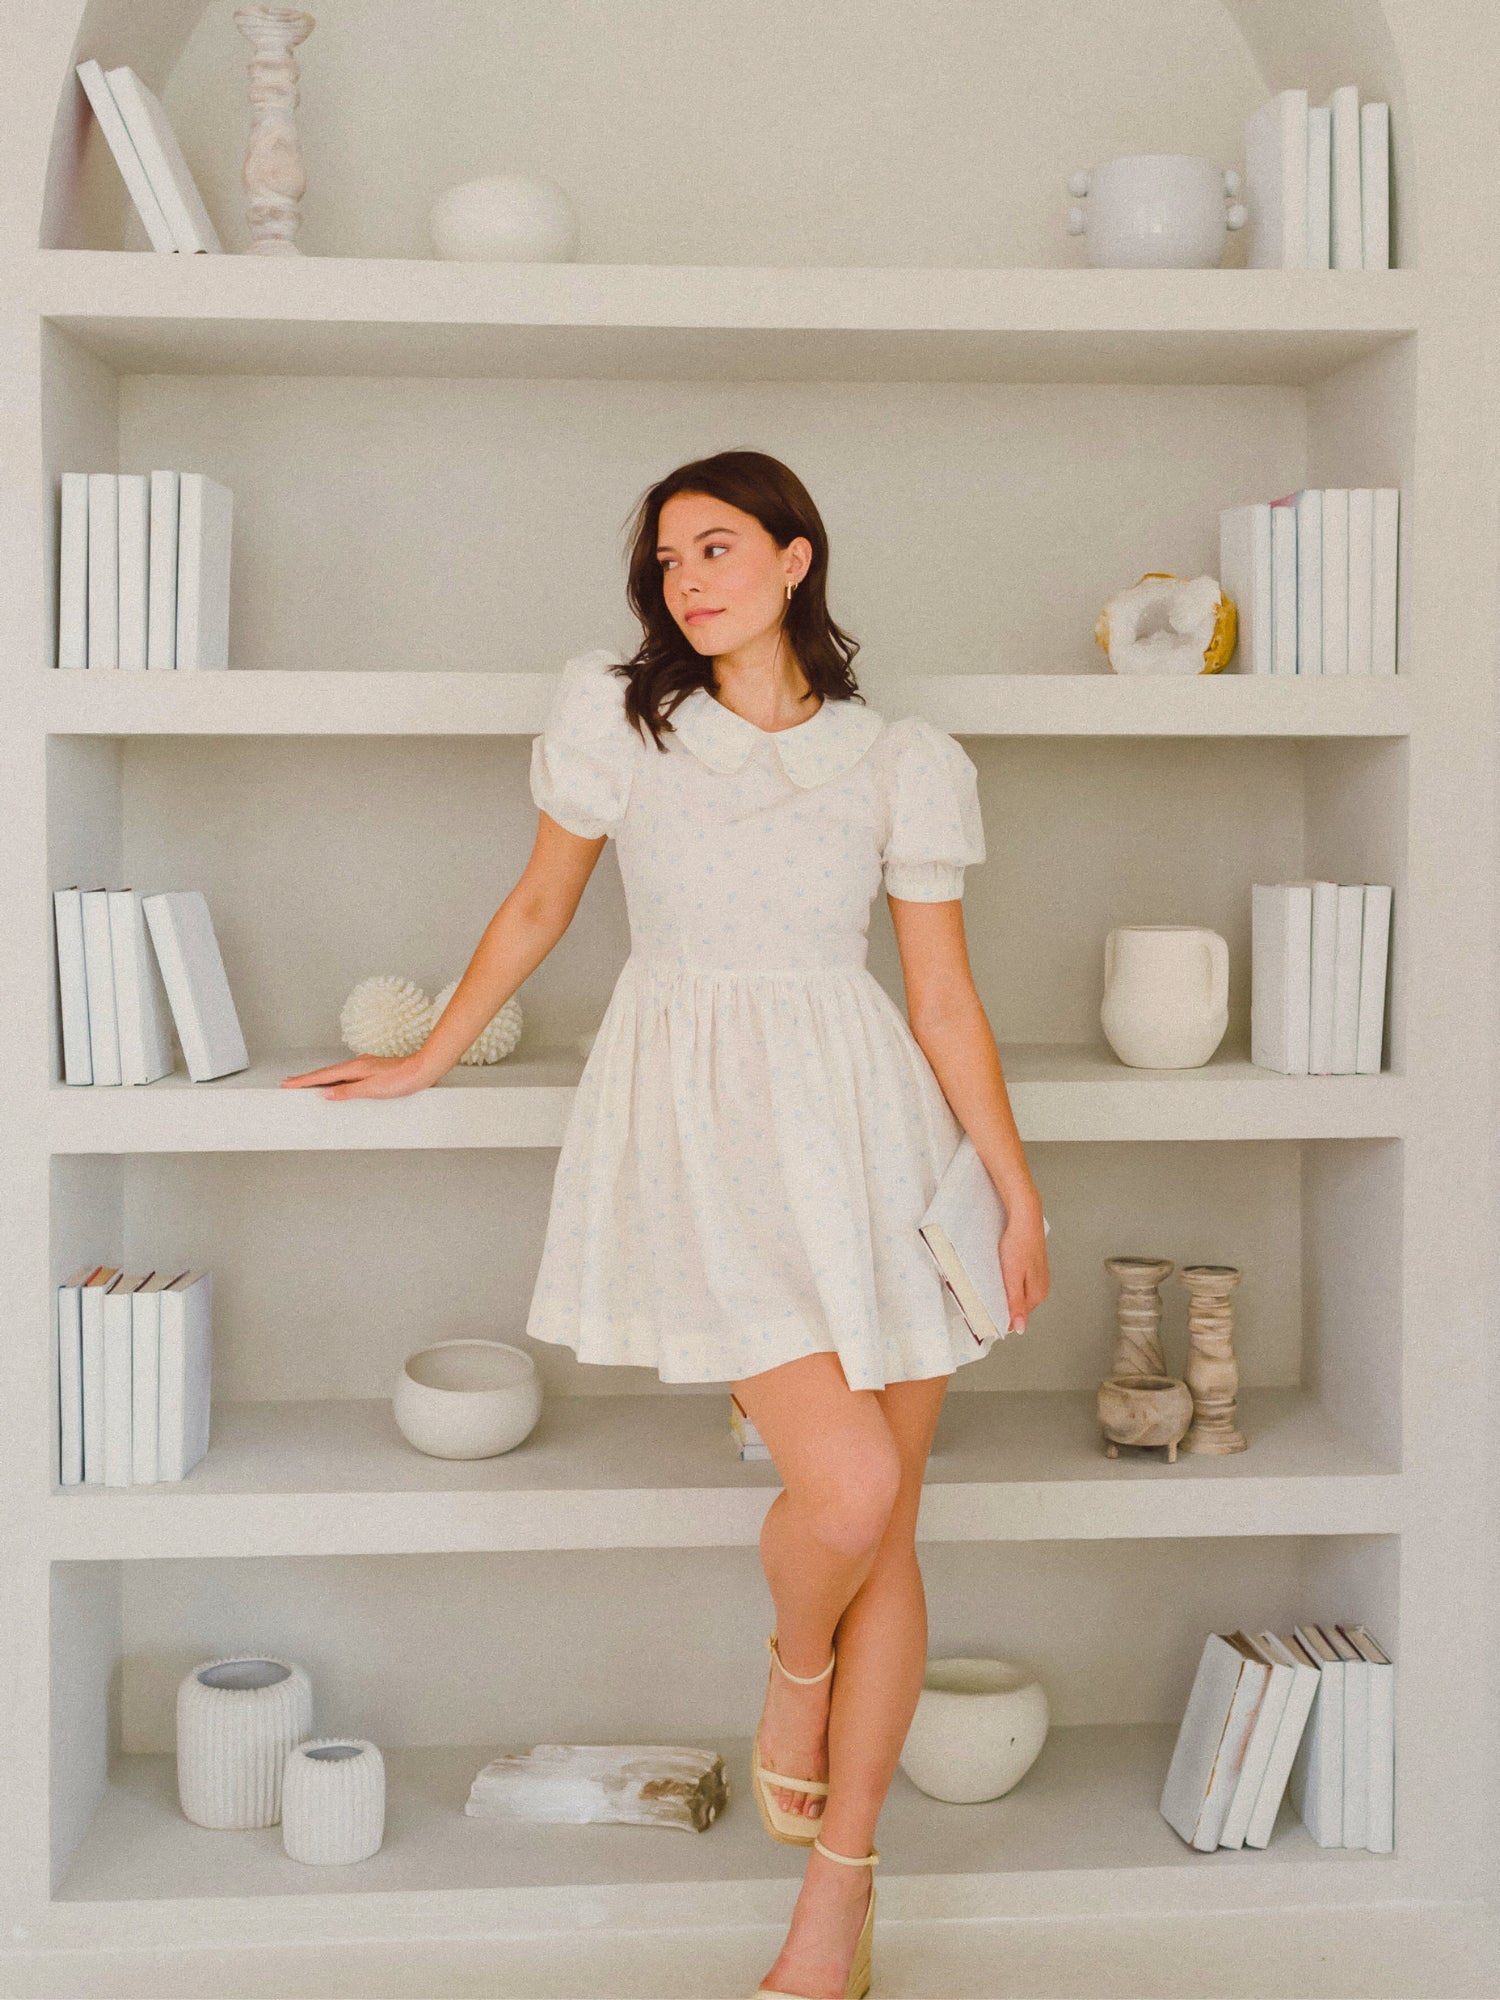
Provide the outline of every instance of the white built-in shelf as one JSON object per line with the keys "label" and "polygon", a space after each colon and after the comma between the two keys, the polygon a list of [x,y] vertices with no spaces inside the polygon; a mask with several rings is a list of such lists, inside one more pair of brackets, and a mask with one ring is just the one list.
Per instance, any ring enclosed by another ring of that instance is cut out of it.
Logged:
{"label": "white built-in shelf", "polygon": [[510,264],[340,257],[156,256],[149,253],[39,250],[16,284],[31,282],[36,310],[120,372],[558,377],[595,379],[921,381],[1309,384],[1418,329],[1424,313],[1443,311],[1442,287],[1415,271],[1182,270]]}
{"label": "white built-in shelf", "polygon": [[[785,1895],[806,1864],[801,1850],[766,1840],[748,1783],[749,1738],[712,1732],[691,1736],[725,1757],[730,1798],[720,1817],[700,1835],[675,1828],[612,1825],[558,1826],[471,1818],[463,1808],[476,1772],[513,1742],[423,1747],[381,1746],[387,1781],[384,1845],[366,1861],[340,1868],[312,1868],[285,1855],[281,1827],[234,1831],[197,1828],[180,1810],[172,1755],[138,1752],[112,1759],[109,1784],[58,1891],[61,1901],[118,1901],[122,1922],[149,1905],[201,1903],[222,1911],[227,1900],[443,1893],[449,1920],[471,1915],[492,1926],[530,1914],[568,1925],[580,1921],[580,1890],[587,1890],[587,1921],[645,1926],[712,1919],[722,1925],[785,1917]],[[1159,1799],[1176,1732],[1176,1723],[1053,1726],[1023,1781],[999,1800],[954,1806],[927,1797],[898,1768],[880,1817],[880,1920],[993,1913],[996,1890],[1020,1877],[1072,1870],[1187,1868],[1209,1872],[1226,1888],[1229,1871],[1327,1869],[1318,1900],[1365,1896],[1391,1856],[1315,1844],[1285,1796],[1267,1847],[1200,1853],[1181,1840],[1160,1815]]]}
{"label": "white built-in shelf", "polygon": [[[727,1391],[547,1396],[537,1428],[513,1451],[481,1461],[434,1460],[405,1442],[386,1399],[215,1403],[209,1452],[183,1481],[144,1486],[55,1488],[48,1509],[48,1554],[55,1560],[756,1545],[767,1505],[782,1483],[771,1462],[739,1459],[729,1432]],[[1397,1532],[1402,1524],[1402,1475],[1334,1425],[1313,1393],[1298,1386],[1241,1389],[1236,1414],[1249,1446],[1233,1456],[1180,1455],[1174,1465],[1158,1450],[1105,1455],[1091,1391],[956,1390],[945,1400],[921,1498],[918,1539],[935,1542]]]}
{"label": "white built-in shelf", "polygon": [[[80,672],[47,668],[40,691],[44,725],[56,734],[535,735],[543,728],[557,673],[370,671]],[[1228,672],[1209,675],[1122,677],[1104,671],[1090,674],[990,673],[886,678],[867,699],[884,714],[918,713],[958,735],[1396,737],[1410,733],[1408,685],[1400,676],[1266,676]]]}
{"label": "white built-in shelf", "polygon": [[[349,1050],[330,1047],[256,1054],[246,1071],[195,1084],[183,1069],[143,1086],[51,1085],[47,1093],[46,1146],[54,1154],[559,1146],[583,1063],[581,1053],[554,1048],[514,1053],[497,1065],[456,1065],[433,1086],[400,1099],[324,1098],[319,1086],[282,1087],[281,1078],[349,1060]],[[1402,1136],[1405,1128],[1405,1079],[1398,1075],[1288,1076],[1255,1066],[1243,1050],[1223,1049],[1204,1067],[1183,1070],[1137,1069],[1123,1064],[1105,1043],[1001,1043],[999,1051],[1016,1120],[1025,1141],[1322,1139]]]}

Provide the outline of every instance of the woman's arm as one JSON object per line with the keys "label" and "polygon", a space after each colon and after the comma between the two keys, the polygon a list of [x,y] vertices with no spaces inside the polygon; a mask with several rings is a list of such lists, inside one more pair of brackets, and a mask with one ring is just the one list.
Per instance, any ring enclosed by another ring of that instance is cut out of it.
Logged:
{"label": "woman's arm", "polygon": [[1005,1207],[1008,1219],[999,1245],[1002,1273],[1012,1310],[1012,1329],[1023,1330],[1026,1315],[1044,1300],[1050,1288],[1041,1199],[1031,1175],[1011,1108],[993,1035],[976,990],[968,958],[961,899],[924,903],[888,897],[904,977],[909,1024],[958,1120],[971,1139]]}
{"label": "woman's arm", "polygon": [[566,931],[608,836],[587,839],[572,833],[540,811],[536,838],[527,866],[488,925],[457,988],[420,1049],[406,1058],[354,1055],[347,1060],[282,1080],[282,1087],[320,1087],[325,1098],[403,1096],[431,1086],[451,1068]]}

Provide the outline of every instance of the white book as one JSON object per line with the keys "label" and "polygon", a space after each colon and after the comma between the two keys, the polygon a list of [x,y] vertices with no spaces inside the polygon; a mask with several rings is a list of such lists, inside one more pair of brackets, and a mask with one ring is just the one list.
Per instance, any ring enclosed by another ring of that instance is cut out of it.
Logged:
{"label": "white book", "polygon": [[1346,673],[1348,669],[1348,612],[1349,489],[1325,488],[1323,492],[1323,536],[1322,545],[1323,625],[1322,660],[1324,673]]}
{"label": "white book", "polygon": [[1336,893],[1332,1068],[1334,1074],[1355,1074],[1356,1068],[1362,956],[1362,939],[1365,886],[1361,884],[1340,884]]}
{"label": "white book", "polygon": [[1308,1074],[1330,1074],[1333,1070],[1334,995],[1337,955],[1338,883],[1320,878],[1300,878],[1295,886],[1306,886],[1311,891],[1312,907],[1308,1023]]}
{"label": "white book", "polygon": [[1220,510],[1220,586],[1236,607],[1237,623],[1235,662],[1238,673],[1270,674],[1272,667],[1271,653],[1272,635],[1271,522],[1269,503],[1261,502]]}
{"label": "white book", "polygon": [[143,897],[143,906],[188,1072],[193,1081],[207,1080],[248,1068],[248,1056],[207,903],[201,890],[163,892]]}
{"label": "white book", "polygon": [[58,568],[59,582],[57,667],[70,671],[87,668],[88,588],[88,473],[64,473],[61,477]]}
{"label": "white book", "polygon": [[174,1066],[167,995],[149,938],[139,895],[130,889],[108,891],[115,1004],[122,1085],[148,1083],[171,1073]]}
{"label": "white book", "polygon": [[179,252],[221,252],[222,246],[160,101],[127,64],[105,71],[105,77],[161,208]]}
{"label": "white book", "polygon": [[1287,1788],[1291,1766],[1299,1748],[1320,1681],[1318,1668],[1291,1635],[1284,1640],[1268,1630],[1255,1635],[1258,1646],[1268,1659],[1290,1667],[1294,1676],[1245,1838],[1245,1845],[1262,1849],[1268,1844]]}
{"label": "white book", "polygon": [[170,469],[152,470],[149,481],[149,523],[148,668],[154,670],[176,669],[177,588],[180,480],[178,472]]}
{"label": "white book", "polygon": [[1358,1074],[1380,1073],[1385,1017],[1385,997],[1392,898],[1392,885],[1364,885],[1359,1013],[1355,1069]]}
{"label": "white book", "polygon": [[1298,269],[1307,266],[1307,153],[1308,91],[1300,87],[1281,91],[1248,117],[1245,127],[1245,186],[1248,230],[1246,252],[1248,267]]}
{"label": "white book", "polygon": [[111,472],[89,473],[88,542],[88,622],[87,663],[90,669],[112,670],[118,668],[119,609],[118,598],[118,499],[117,476]]}
{"label": "white book", "polygon": [[1348,673],[1368,675],[1372,669],[1372,634],[1373,488],[1349,489],[1348,556]]}
{"label": "white book", "polygon": [[67,1085],[81,1085],[93,1082],[81,893],[76,885],[55,890],[53,896],[62,1038],[63,1080]]}
{"label": "white book", "polygon": [[1360,107],[1360,158],[1362,201],[1362,252],[1364,269],[1390,269],[1389,152],[1389,103],[1372,100]]}
{"label": "white book", "polygon": [[104,1484],[105,1470],[104,1302],[109,1289],[122,1276],[122,1267],[101,1266],[83,1288],[80,1297],[80,1359],[82,1383],[82,1484]]}
{"label": "white book", "polygon": [[205,1270],[181,1273],[160,1290],[160,1369],[158,1399],[158,1477],[162,1480],[181,1480],[206,1453],[210,1439],[211,1385],[211,1273]]}
{"label": "white book", "polygon": [[1331,115],[1328,106],[1308,106],[1308,268],[1324,270],[1331,268]]}
{"label": "white book", "polygon": [[1372,559],[1371,672],[1378,674],[1394,674],[1397,670],[1397,589],[1399,533],[1399,487],[1373,488]]}
{"label": "white book", "polygon": [[132,1293],[132,1360],[133,1376],[132,1434],[132,1484],[151,1484],[159,1481],[159,1415],[161,1292],[184,1273],[171,1268],[153,1273]]}
{"label": "white book", "polygon": [[1294,496],[1289,495],[1270,503],[1272,571],[1272,672],[1279,675],[1295,674],[1297,670],[1298,567],[1297,520]]}
{"label": "white book", "polygon": [[148,500],[146,475],[118,474],[117,479],[119,668],[144,671],[147,664],[148,549]]}
{"label": "white book", "polygon": [[1195,1848],[1205,1851],[1215,1849],[1238,1782],[1242,1760],[1269,1675],[1269,1665],[1234,1642],[1232,1637],[1211,1632],[1205,1642],[1173,1749],[1160,1800],[1160,1811],[1170,1826]]}
{"label": "white book", "polygon": [[1344,1716],[1342,1845],[1347,1848],[1364,1848],[1367,1844],[1369,1690],[1368,1663],[1334,1623],[1324,1621],[1319,1628],[1335,1653],[1344,1663]]}
{"label": "white book", "polygon": [[1376,1852],[1393,1852],[1394,1708],[1394,1665],[1362,1625],[1354,1624],[1337,1628],[1369,1664],[1368,1744],[1369,1774],[1366,1847]]}
{"label": "white book", "polygon": [[1322,672],[1322,490],[1313,488],[1298,490],[1294,499],[1297,517],[1298,602],[1297,607],[1297,673],[1317,674]]}
{"label": "white book", "polygon": [[1296,1639],[1319,1670],[1319,1682],[1310,1715],[1289,1774],[1288,1788],[1299,1813],[1315,1843],[1324,1847],[1342,1847],[1343,1783],[1343,1664],[1314,1625],[1293,1627]]}
{"label": "white book", "polygon": [[109,1486],[131,1485],[133,1380],[132,1295],[149,1273],[122,1274],[104,1295],[103,1359],[104,1363],[104,1483]]}
{"label": "white book", "polygon": [[1220,1847],[1242,1847],[1269,1763],[1285,1705],[1295,1677],[1293,1669],[1273,1659],[1250,1635],[1238,1630],[1228,1636],[1255,1658],[1264,1661],[1269,1671],[1265,1688],[1255,1715],[1228,1811],[1219,1838]]}
{"label": "white book", "polygon": [[58,1479],[63,1486],[82,1483],[83,1428],[81,1326],[81,1289],[95,1276],[98,1268],[87,1264],[58,1286],[56,1326],[58,1415]]}
{"label": "white book", "polygon": [[[1006,1225],[1006,1209],[966,1131],[939,1179],[935,1192],[918,1225],[919,1233],[978,1348],[986,1352],[994,1340],[1008,1336],[1011,1316],[999,1255],[999,1239]],[[1050,1224],[1044,1216],[1044,1235],[1050,1232]]]}
{"label": "white book", "polygon": [[231,490],[207,475],[185,472],[179,476],[179,527],[177,584],[176,663],[178,670],[227,669],[233,496]]}
{"label": "white book", "polygon": [[120,1084],[121,1074],[114,988],[113,955],[107,889],[99,888],[80,891],[88,1006],[92,1081],[96,1084]]}
{"label": "white book", "polygon": [[101,130],[109,146],[154,251],[171,254],[177,252],[176,240],[101,65],[90,57],[75,68]]}
{"label": "white book", "polygon": [[1333,269],[1363,269],[1363,233],[1360,116],[1357,85],[1344,85],[1332,91],[1328,100],[1331,117],[1331,233]]}
{"label": "white book", "polygon": [[1255,1065],[1287,1074],[1308,1074],[1312,904],[1311,889],[1304,884],[1252,884],[1252,947],[1251,1060]]}

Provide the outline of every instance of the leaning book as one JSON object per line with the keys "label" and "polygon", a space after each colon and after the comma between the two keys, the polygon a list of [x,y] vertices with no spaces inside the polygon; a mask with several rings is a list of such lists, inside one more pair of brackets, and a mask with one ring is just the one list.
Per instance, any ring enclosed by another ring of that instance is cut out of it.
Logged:
{"label": "leaning book", "polygon": [[[976,1343],[983,1349],[1010,1330],[1010,1312],[999,1256],[999,1240],[1006,1223],[1006,1210],[969,1136],[965,1132],[917,1228]],[[1044,1231],[1050,1234],[1050,1224],[1044,1216]]]}

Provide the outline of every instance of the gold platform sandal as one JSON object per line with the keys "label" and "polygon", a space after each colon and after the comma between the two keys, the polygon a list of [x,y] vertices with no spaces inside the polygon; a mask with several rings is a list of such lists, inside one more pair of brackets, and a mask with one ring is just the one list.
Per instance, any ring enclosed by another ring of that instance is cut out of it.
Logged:
{"label": "gold platform sandal", "polygon": [[[863,1925],[857,1941],[845,1985],[845,2000],[862,2000],[869,1990],[872,1976],[872,1951],[876,1893],[872,1872],[869,1899]],[[811,1845],[828,1858],[851,1865],[873,1867],[880,1859],[878,1851],[873,1849],[865,1857],[854,1857],[836,1853],[824,1845],[816,1835]],[[762,1986],[757,1988],[752,2000],[807,2000],[807,1996],[797,1995],[786,1989],[775,1989]]]}
{"label": "gold platform sandal", "polygon": [[[752,1748],[751,1771],[752,1788],[764,1825],[773,1838],[788,1844],[810,1847],[814,1841],[817,1825],[806,1816],[783,1807],[769,1795],[768,1786],[805,1792],[826,1797],[829,1787],[826,1781],[790,1777],[765,1769],[760,1760],[760,1732],[758,1727]],[[786,1669],[777,1649],[777,1635],[773,1633],[767,1636],[768,1649],[777,1668],[790,1680],[808,1685],[821,1681],[832,1671],[836,1660],[836,1650],[823,1670],[813,1676],[797,1676]]]}

